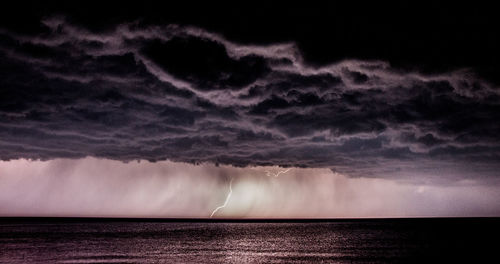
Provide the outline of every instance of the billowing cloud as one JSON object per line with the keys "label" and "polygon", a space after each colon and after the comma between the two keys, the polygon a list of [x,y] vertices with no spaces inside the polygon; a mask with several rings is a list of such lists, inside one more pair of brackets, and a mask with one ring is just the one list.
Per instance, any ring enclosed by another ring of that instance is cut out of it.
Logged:
{"label": "billowing cloud", "polygon": [[367,177],[384,177],[428,181],[470,178],[495,179],[500,168],[500,91],[497,87],[477,77],[471,68],[430,75],[400,70],[383,61],[347,60],[327,65],[313,67],[305,62],[299,48],[293,42],[264,45],[250,45],[233,42],[216,33],[193,27],[174,25],[160,26],[134,22],[122,24],[97,33],[82,26],[67,22],[63,17],[49,17],[42,20],[43,33],[25,35],[4,30],[0,31],[0,158],[4,160],[23,158],[34,159],[79,158],[89,156],[125,161],[144,159],[152,161],[168,160],[195,163],[207,162],[237,166],[268,165],[327,168],[350,176]]}

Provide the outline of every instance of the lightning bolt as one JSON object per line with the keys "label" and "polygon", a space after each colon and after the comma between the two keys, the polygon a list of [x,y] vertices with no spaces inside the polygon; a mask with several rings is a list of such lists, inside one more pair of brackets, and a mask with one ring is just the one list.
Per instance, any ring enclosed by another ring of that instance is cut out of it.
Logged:
{"label": "lightning bolt", "polygon": [[232,184],[233,178],[231,178],[229,185],[229,192],[223,205],[220,206],[214,209],[210,216],[211,219],[217,211],[227,206],[228,203],[232,194]]}
{"label": "lightning bolt", "polygon": [[276,173],[273,173],[269,171],[265,171],[266,175],[266,176],[270,177],[272,176],[277,177],[281,174],[283,174],[291,170],[291,168],[289,168],[285,170],[281,170]]}
{"label": "lightning bolt", "polygon": [[[232,193],[232,183],[234,178],[231,177],[231,179],[229,183],[229,191],[226,198],[224,204],[214,209],[211,214],[210,217],[211,218],[221,209],[226,207],[231,197]],[[287,169],[278,171],[279,172],[274,173],[270,171],[265,171],[267,177],[272,177],[270,176],[279,177],[280,174],[282,174],[286,173],[292,169],[290,168]]]}

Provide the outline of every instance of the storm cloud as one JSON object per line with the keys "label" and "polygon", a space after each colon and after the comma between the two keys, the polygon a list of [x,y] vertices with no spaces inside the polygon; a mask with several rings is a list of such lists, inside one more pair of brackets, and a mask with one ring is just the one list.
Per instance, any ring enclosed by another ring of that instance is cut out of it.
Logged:
{"label": "storm cloud", "polygon": [[425,74],[417,71],[400,70],[384,60],[345,60],[321,66],[309,65],[295,42],[267,44],[243,44],[227,39],[223,35],[194,26],[145,24],[140,22],[119,23],[105,30],[96,31],[68,21],[65,17],[51,16],[41,20],[42,31],[35,34],[26,34],[0,29],[0,159],[7,160],[23,158],[30,159],[80,158],[89,156],[124,161],[138,160],[225,164],[236,166],[273,166],[326,168],[354,177],[380,177],[419,180],[459,180],[467,178],[496,179],[500,165],[500,91],[497,86],[479,77],[473,69],[464,68],[442,73]]}

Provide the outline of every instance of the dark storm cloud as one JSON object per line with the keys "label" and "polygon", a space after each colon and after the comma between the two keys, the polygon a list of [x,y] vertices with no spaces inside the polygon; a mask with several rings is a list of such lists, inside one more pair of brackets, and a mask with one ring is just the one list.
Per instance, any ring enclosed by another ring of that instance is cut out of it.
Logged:
{"label": "dark storm cloud", "polygon": [[48,17],[43,20],[43,33],[23,34],[5,30],[0,31],[0,71],[1,85],[0,108],[0,157],[5,160],[21,158],[45,159],[92,156],[127,161],[136,159],[185,161],[195,163],[210,162],[240,166],[255,165],[273,165],[307,167],[325,167],[354,176],[395,177],[435,176],[443,178],[454,177],[495,176],[500,166],[500,97],[498,88],[476,76],[473,70],[463,69],[437,74],[424,74],[396,69],[384,61],[348,60],[329,65],[312,67],[305,62],[297,45],[292,42],[263,45],[249,45],[232,42],[218,34],[195,27],[146,25],[141,23],[123,23],[99,33],[67,21],[64,17]]}

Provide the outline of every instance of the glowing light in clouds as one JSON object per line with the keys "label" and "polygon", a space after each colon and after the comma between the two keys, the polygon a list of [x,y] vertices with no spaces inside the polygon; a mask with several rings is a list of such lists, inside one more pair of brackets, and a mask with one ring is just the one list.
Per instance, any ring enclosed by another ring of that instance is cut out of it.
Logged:
{"label": "glowing light in clouds", "polygon": [[266,172],[266,176],[270,177],[272,176],[277,177],[281,174],[287,173],[287,172],[291,170],[291,168],[289,168],[285,170],[281,170],[276,173],[273,173],[269,171],[264,171]]}

